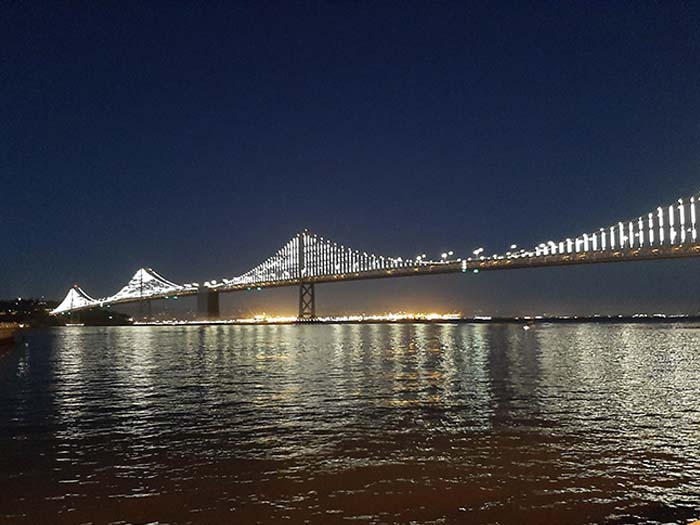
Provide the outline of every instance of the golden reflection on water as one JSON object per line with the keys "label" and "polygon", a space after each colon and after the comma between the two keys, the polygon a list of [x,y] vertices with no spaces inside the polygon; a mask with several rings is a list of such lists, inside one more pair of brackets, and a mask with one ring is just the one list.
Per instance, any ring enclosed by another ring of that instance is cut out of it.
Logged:
{"label": "golden reflection on water", "polygon": [[305,521],[330,524],[351,519],[366,523],[409,522],[462,523],[467,512],[470,522],[662,522],[700,515],[700,382],[700,327],[688,325],[539,325],[527,332],[517,325],[409,324],[352,325],[68,328],[30,335],[27,347],[0,362],[3,468],[7,475],[0,488],[0,517],[32,523],[41,515],[76,516],[84,521],[111,520],[197,522],[228,521],[233,515],[242,522]]}

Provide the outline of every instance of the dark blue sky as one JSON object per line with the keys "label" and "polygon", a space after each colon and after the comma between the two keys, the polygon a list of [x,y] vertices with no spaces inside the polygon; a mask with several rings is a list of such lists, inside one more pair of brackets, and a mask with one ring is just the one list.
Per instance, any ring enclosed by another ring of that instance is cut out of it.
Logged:
{"label": "dark blue sky", "polygon": [[[303,226],[357,248],[388,255],[434,254],[448,248],[466,254],[479,245],[498,251],[514,242],[523,245],[580,233],[637,214],[700,188],[700,10],[695,3],[556,2],[418,3],[161,3],[41,5],[5,2],[0,8],[0,187],[2,206],[2,246],[0,250],[0,296],[41,295],[58,298],[76,281],[96,296],[112,293],[142,264],[180,282],[237,275],[263,259]],[[322,287],[325,310],[394,308],[412,304],[506,313],[529,310],[700,310],[700,262],[688,261],[485,275],[476,283],[459,276]],[[294,310],[293,290],[282,302]]]}

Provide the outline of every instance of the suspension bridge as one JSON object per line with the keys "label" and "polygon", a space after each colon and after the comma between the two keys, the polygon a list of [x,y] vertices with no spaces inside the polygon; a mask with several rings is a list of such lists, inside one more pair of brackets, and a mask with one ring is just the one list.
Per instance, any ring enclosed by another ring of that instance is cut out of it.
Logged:
{"label": "suspension bridge", "polygon": [[111,296],[93,298],[76,284],[70,289],[62,302],[51,313],[55,315],[65,314],[129,303],[149,304],[155,300],[192,296],[197,297],[197,317],[202,320],[219,319],[219,294],[246,290],[290,286],[299,286],[299,320],[315,319],[315,284],[370,279],[454,273],[463,273],[511,269],[696,257],[700,256],[696,225],[697,215],[696,208],[700,194],[658,207],[645,214],[570,238],[546,241],[526,249],[518,249],[514,244],[506,252],[485,256],[482,249],[475,250],[471,257],[458,257],[452,252],[443,253],[437,260],[419,256],[412,258],[381,256],[348,247],[305,230],[295,235],[271,257],[241,275],[198,283],[177,284],[165,278],[151,268],[140,268],[123,288]]}

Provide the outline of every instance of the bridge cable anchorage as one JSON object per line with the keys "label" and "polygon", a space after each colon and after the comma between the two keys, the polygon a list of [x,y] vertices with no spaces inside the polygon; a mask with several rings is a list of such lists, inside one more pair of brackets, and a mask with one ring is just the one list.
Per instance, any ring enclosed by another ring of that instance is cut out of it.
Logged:
{"label": "bridge cable anchorage", "polygon": [[[495,254],[488,257],[475,253],[476,258],[454,259],[451,252],[443,253],[439,260],[428,260],[423,255],[415,258],[387,257],[353,249],[304,230],[296,234],[272,256],[243,274],[227,279],[205,282],[203,287],[213,293],[277,286],[300,285],[300,318],[315,314],[315,283],[453,272],[477,272],[481,270],[605,262],[624,260],[700,256],[700,245],[698,241],[696,206],[700,195],[696,194],[666,206],[660,206],[643,215],[570,238],[543,242],[528,250],[516,250],[515,244],[505,255]],[[76,284],[51,314],[58,314],[115,304],[168,298],[173,295],[197,295],[202,287],[195,283],[180,285],[168,280],[150,268],[141,268],[121,290],[111,296],[93,299]],[[215,311],[218,317],[218,297],[206,300],[208,317]]]}

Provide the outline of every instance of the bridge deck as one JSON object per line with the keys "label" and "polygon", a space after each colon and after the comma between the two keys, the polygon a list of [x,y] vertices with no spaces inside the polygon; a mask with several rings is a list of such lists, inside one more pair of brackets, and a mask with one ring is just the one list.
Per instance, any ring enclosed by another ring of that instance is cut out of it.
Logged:
{"label": "bridge deck", "polygon": [[[700,243],[692,244],[631,249],[630,250],[589,252],[542,256],[453,261],[415,266],[372,271],[352,272],[333,275],[324,275],[264,282],[253,285],[243,284],[217,286],[212,289],[220,293],[228,293],[247,290],[291,286],[297,286],[303,283],[327,283],[374,279],[475,272],[550,267],[671,259],[695,257],[700,257]],[[87,310],[102,306],[140,302],[144,300],[157,300],[174,297],[192,296],[199,292],[195,289],[132,298],[128,298],[73,309],[73,311]]]}

